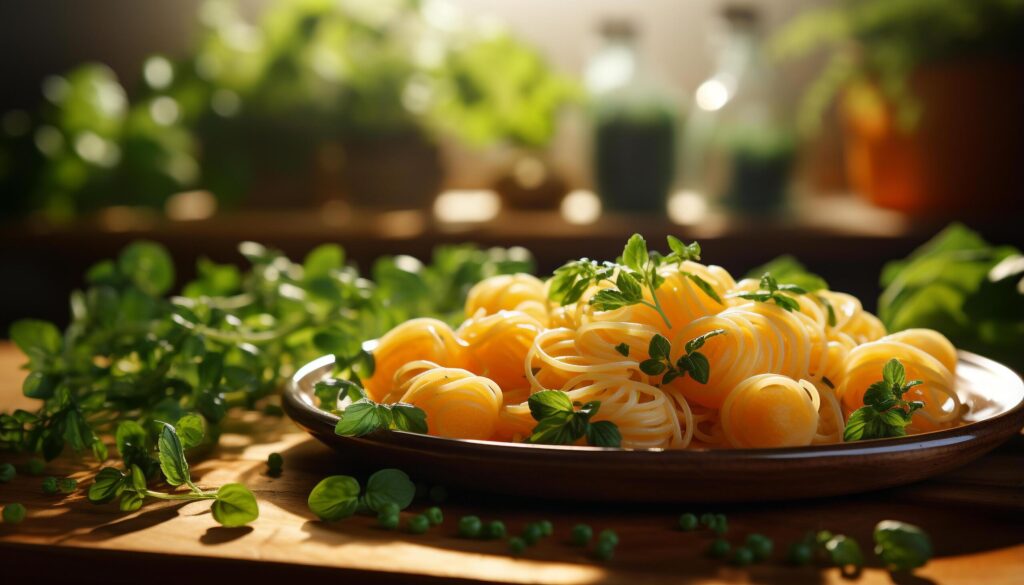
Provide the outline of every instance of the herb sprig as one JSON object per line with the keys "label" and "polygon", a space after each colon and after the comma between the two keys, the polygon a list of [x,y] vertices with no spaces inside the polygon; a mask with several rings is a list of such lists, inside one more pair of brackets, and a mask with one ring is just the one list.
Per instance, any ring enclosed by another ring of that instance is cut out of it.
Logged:
{"label": "herb sprig", "polygon": [[891,359],[883,367],[882,374],[883,380],[873,383],[864,394],[864,406],[853,412],[846,423],[843,438],[846,442],[862,440],[906,436],[905,427],[910,424],[913,413],[925,405],[920,401],[907,401],[902,398],[913,387],[922,384],[921,380],[906,381],[905,367],[896,359]]}
{"label": "herb sprig", "polygon": [[353,515],[360,510],[388,515],[393,510],[396,516],[398,511],[403,510],[411,504],[416,492],[415,486],[406,473],[396,469],[382,469],[370,476],[363,492],[358,480],[350,476],[330,476],[320,481],[311,491],[307,500],[308,508],[322,520],[329,521],[336,521]]}
{"label": "herb sprig", "polygon": [[588,445],[602,447],[620,447],[622,438],[617,426],[611,421],[591,421],[600,408],[600,401],[593,401],[580,405],[573,402],[567,393],[556,390],[542,390],[531,395],[528,400],[531,416],[538,422],[527,442],[560,445],[570,445],[585,437]]}
{"label": "herb sprig", "polygon": [[[779,306],[787,311],[799,311],[800,307],[798,302],[786,293],[797,294],[807,294],[806,289],[794,284],[780,284],[770,273],[766,273],[760,278],[759,289],[755,291],[733,293],[729,296],[760,302],[772,302]],[[834,313],[831,321],[834,321]]]}
{"label": "herb sprig", "polygon": [[640,362],[639,367],[646,374],[652,376],[663,375],[661,384],[668,384],[675,380],[688,374],[698,383],[706,384],[710,376],[710,364],[708,358],[699,351],[710,338],[727,333],[724,329],[716,329],[687,341],[684,347],[684,353],[674,363],[671,359],[671,343],[664,336],[657,334],[652,337],[648,349],[649,359]]}
{"label": "herb sprig", "polygon": [[178,501],[213,500],[212,513],[215,520],[226,527],[242,526],[255,520],[259,514],[258,505],[254,496],[246,487],[238,483],[228,483],[213,491],[203,490],[193,482],[185,455],[186,445],[195,446],[203,437],[195,435],[195,428],[179,424],[179,428],[163,422],[158,442],[159,467],[167,484],[175,487],[188,486],[189,492],[162,492],[149,489],[147,475],[138,464],[131,464],[126,472],[114,467],[103,467],[96,476],[88,491],[88,500],[95,504],[103,504],[118,499],[121,511],[130,512],[140,509],[147,498]]}
{"label": "herb sprig", "polygon": [[[363,388],[354,381],[338,378],[332,378],[315,383],[314,392],[320,401],[321,408],[338,413],[340,419],[335,427],[336,434],[343,436],[363,436],[381,430],[398,430],[423,434],[428,433],[427,415],[422,409],[407,403],[379,404],[370,399]],[[339,411],[334,405],[339,401],[351,401],[344,409]]]}
{"label": "herb sprig", "polygon": [[[639,304],[650,308],[657,312],[670,329],[672,325],[655,291],[664,283],[664,277],[659,274],[659,269],[662,265],[700,260],[701,249],[698,243],[685,244],[677,238],[669,235],[667,239],[671,253],[666,256],[648,250],[646,240],[639,234],[633,234],[627,242],[618,263],[601,262],[585,259],[571,262],[554,271],[549,297],[563,305],[579,301],[590,286],[606,281],[614,286],[599,290],[589,302],[597,310],[606,311]],[[711,298],[722,305],[722,299],[713,286],[697,274],[684,271],[682,273]],[[651,292],[652,301],[645,300],[644,288]]]}

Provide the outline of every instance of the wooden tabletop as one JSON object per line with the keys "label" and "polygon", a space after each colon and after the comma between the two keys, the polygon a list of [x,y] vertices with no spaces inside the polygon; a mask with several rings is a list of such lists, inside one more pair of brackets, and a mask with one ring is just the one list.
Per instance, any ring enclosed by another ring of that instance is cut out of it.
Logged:
{"label": "wooden tabletop", "polygon": [[[193,464],[193,475],[204,488],[238,480],[250,487],[260,501],[260,518],[248,527],[229,529],[217,526],[206,503],[151,502],[135,513],[122,514],[113,505],[94,506],[83,495],[96,463],[66,456],[50,464],[47,474],[70,474],[82,483],[78,492],[65,498],[41,494],[40,478],[23,475],[0,487],[0,504],[17,501],[28,507],[28,517],[19,525],[0,525],[0,573],[3,583],[44,583],[58,580],[149,583],[258,582],[328,579],[358,583],[500,582],[504,583],[629,584],[672,582],[727,583],[843,583],[837,569],[787,567],[782,560],[788,544],[809,530],[826,529],[855,537],[870,558],[871,528],[880,520],[890,518],[916,523],[931,533],[937,556],[916,574],[892,577],[876,566],[864,570],[858,583],[1021,583],[1024,567],[1024,436],[1019,436],[986,457],[962,469],[914,486],[840,499],[718,507],[712,511],[696,502],[688,510],[659,506],[601,506],[539,501],[515,501],[478,494],[452,493],[444,504],[445,524],[421,536],[378,529],[373,518],[357,517],[331,524],[320,523],[306,508],[307,493],[321,477],[347,471],[327,448],[310,439],[287,420],[250,413],[230,418],[219,448],[207,460]],[[704,532],[684,533],[673,529],[676,517],[683,511],[727,513],[730,527],[727,537],[735,544],[754,531],[773,537],[777,550],[771,561],[740,570],[705,556],[711,537]],[[508,554],[502,541],[472,541],[456,537],[456,519],[465,513],[504,520],[513,533],[534,520],[551,519],[556,533],[516,559]],[[566,543],[571,527],[578,522],[616,530],[622,539],[613,561],[600,562]],[[0,344],[0,410],[32,406],[20,393],[21,358],[9,344]],[[264,474],[267,454],[276,451],[284,454],[285,474],[275,479]]]}

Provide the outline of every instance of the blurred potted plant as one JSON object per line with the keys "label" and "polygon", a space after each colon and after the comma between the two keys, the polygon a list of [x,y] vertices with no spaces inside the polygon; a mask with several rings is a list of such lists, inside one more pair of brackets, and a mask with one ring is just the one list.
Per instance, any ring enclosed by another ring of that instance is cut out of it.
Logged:
{"label": "blurred potted plant", "polygon": [[848,1],[802,14],[781,31],[774,44],[778,55],[784,58],[806,55],[821,49],[829,51],[828,65],[804,95],[801,117],[804,130],[815,130],[822,114],[837,93],[846,136],[846,165],[852,185],[878,205],[916,213],[945,215],[1000,210],[1011,204],[1020,207],[1019,191],[1024,182],[1020,160],[1024,150],[1024,68],[1020,67],[1024,49],[1024,0],[864,0]]}
{"label": "blurred potted plant", "polygon": [[465,39],[456,50],[449,53],[443,65],[434,76],[434,97],[431,116],[436,126],[472,145],[504,144],[511,149],[510,162],[505,172],[495,180],[494,188],[509,206],[520,208],[555,208],[567,190],[567,185],[550,163],[545,150],[555,131],[557,109],[580,96],[575,82],[553,72],[540,54],[505,33],[499,32],[472,39]]}

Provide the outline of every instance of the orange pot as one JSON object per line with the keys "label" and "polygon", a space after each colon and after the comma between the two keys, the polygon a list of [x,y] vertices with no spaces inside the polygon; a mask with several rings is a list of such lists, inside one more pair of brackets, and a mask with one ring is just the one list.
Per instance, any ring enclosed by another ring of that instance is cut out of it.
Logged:
{"label": "orange pot", "polygon": [[845,90],[840,104],[846,132],[846,167],[852,185],[876,205],[926,215],[962,217],[1024,208],[1024,70],[1017,62],[990,60],[963,60],[919,67],[910,80],[911,97],[921,106],[920,119],[908,130],[898,124],[895,107],[885,99],[876,85],[869,82],[854,83]]}

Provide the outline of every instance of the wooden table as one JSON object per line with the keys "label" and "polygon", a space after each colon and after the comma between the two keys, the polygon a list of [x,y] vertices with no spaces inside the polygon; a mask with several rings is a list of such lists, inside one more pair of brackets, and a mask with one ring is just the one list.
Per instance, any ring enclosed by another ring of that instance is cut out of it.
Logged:
{"label": "wooden table", "polygon": [[[680,507],[583,506],[566,503],[510,501],[478,494],[452,494],[444,506],[446,523],[422,536],[377,529],[373,518],[357,517],[332,524],[320,523],[307,509],[305,501],[311,487],[323,476],[345,472],[328,449],[310,439],[286,420],[251,414],[231,418],[217,452],[193,466],[193,475],[203,487],[241,480],[253,490],[260,502],[260,518],[248,528],[220,528],[209,515],[209,503],[148,503],[138,512],[122,515],[113,505],[95,506],[83,494],[96,463],[67,456],[49,465],[48,474],[71,474],[83,487],[70,497],[43,496],[39,478],[22,475],[0,488],[0,503],[20,501],[30,510],[21,525],[0,525],[0,578],[1,583],[93,582],[167,583],[304,581],[313,579],[352,583],[497,582],[514,583],[635,584],[665,582],[738,583],[842,583],[837,569],[786,567],[782,560],[787,545],[808,530],[827,529],[856,537],[870,558],[871,528],[880,519],[891,518],[917,523],[931,533],[937,557],[915,574],[895,577],[898,583],[1022,583],[1024,570],[1024,437],[1020,436],[973,465],[924,483],[862,496],[784,504],[774,503],[719,507],[730,519],[729,540],[736,542],[755,530],[776,539],[776,553],[770,562],[739,570],[704,555],[711,537],[703,531],[688,534],[673,529]],[[526,523],[546,517],[555,523],[555,534],[516,559],[508,554],[504,542],[462,540],[455,535],[456,518],[465,514],[504,519],[511,531],[520,531]],[[613,561],[602,563],[565,543],[572,525],[585,521],[597,529],[614,528],[622,539]],[[8,344],[0,344],[0,410],[32,405],[20,396],[21,358]],[[278,479],[264,474],[267,454],[276,451],[284,455],[285,473]],[[859,583],[893,583],[884,570],[871,566],[862,573]],[[695,503],[689,510],[702,513],[707,508]]]}

